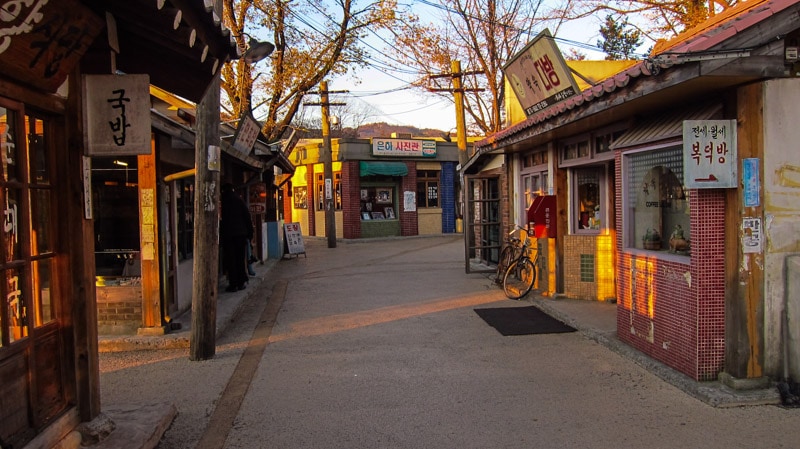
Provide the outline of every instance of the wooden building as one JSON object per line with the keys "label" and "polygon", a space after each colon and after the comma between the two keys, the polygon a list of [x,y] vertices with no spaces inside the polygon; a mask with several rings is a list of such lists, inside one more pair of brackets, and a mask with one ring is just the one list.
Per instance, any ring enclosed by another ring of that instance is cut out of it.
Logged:
{"label": "wooden building", "polygon": [[[0,447],[51,447],[83,421],[90,421],[100,413],[94,254],[95,244],[90,173],[93,156],[136,156],[148,163],[152,142],[148,85],[152,84],[198,103],[223,62],[240,56],[227,30],[222,29],[212,1],[188,0],[63,0],[19,2],[6,11],[0,43],[0,144],[2,148],[3,175],[0,179],[0,200],[5,208],[1,268],[4,281],[0,285],[3,301],[0,312]],[[154,231],[146,235],[147,258],[142,257],[142,270],[152,269],[156,236]],[[144,213],[155,213],[153,190],[139,189],[139,195],[150,208]],[[149,224],[153,216],[145,215],[139,224]],[[146,312],[143,316],[158,317],[159,313]]]}
{"label": "wooden building", "polygon": [[[538,111],[531,111],[508,128],[476,144],[476,152],[466,167],[468,177],[480,177],[484,166],[500,153],[506,156],[493,176],[504,175],[508,181],[508,219],[502,223],[507,231],[515,224],[527,225],[527,193],[532,185],[555,197],[552,215],[554,232],[544,247],[553,249],[546,272],[554,278],[551,293],[579,299],[617,301],[617,337],[633,347],[696,380],[722,379],[737,388],[767,385],[768,379],[782,379],[784,367],[793,379],[800,377],[800,340],[797,268],[800,183],[795,182],[800,153],[794,150],[800,137],[795,121],[800,114],[800,61],[798,57],[800,0],[755,0],[739,3],[671,40],[657,44],[650,56]],[[537,176],[545,182],[534,184],[530,176]]]}

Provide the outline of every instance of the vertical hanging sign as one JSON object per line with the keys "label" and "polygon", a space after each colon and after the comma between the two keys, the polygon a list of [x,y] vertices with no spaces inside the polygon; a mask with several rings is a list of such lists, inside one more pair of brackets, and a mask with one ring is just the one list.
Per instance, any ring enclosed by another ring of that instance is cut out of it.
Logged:
{"label": "vertical hanging sign", "polygon": [[151,154],[151,129],[149,79],[149,75],[84,75],[83,80],[84,134],[87,156],[113,156]]}
{"label": "vertical hanging sign", "polygon": [[687,187],[692,189],[709,188],[737,188],[737,155],[736,120],[684,120],[683,125],[683,156],[684,182]]}

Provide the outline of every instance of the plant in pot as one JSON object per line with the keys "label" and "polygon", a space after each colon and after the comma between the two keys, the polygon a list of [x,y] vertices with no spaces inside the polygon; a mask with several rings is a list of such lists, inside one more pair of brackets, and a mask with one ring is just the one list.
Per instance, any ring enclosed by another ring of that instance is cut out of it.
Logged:
{"label": "plant in pot", "polygon": [[643,248],[649,250],[658,250],[662,248],[661,242],[661,238],[660,234],[656,229],[648,228],[643,238]]}

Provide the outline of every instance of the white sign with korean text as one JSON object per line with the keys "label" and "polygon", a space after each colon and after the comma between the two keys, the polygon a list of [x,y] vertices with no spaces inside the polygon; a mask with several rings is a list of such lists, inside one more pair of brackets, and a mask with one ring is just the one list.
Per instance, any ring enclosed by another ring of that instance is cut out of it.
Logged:
{"label": "white sign with korean text", "polygon": [[151,154],[151,127],[149,81],[149,75],[84,75],[83,79],[84,135],[87,156],[111,156]]}
{"label": "white sign with korean text", "polygon": [[685,120],[683,124],[683,152],[684,184],[689,188],[737,188],[737,155],[736,120]]}
{"label": "white sign with korean text", "polygon": [[509,60],[503,68],[505,76],[527,116],[531,116],[552,105],[575,95],[579,93],[579,89],[571,72],[549,31],[545,29],[520,52]]}
{"label": "white sign with korean text", "polygon": [[244,155],[249,155],[255,145],[261,129],[261,125],[252,115],[251,111],[246,111],[241,117],[236,131],[232,146],[237,150]]}
{"label": "white sign with korean text", "polygon": [[373,138],[373,156],[410,157],[436,157],[436,141],[426,140],[402,139],[391,139]]}
{"label": "white sign with korean text", "polygon": [[742,245],[743,253],[762,253],[762,224],[760,218],[755,218],[748,217],[743,218],[742,231]]}
{"label": "white sign with korean text", "polygon": [[285,238],[286,246],[288,250],[288,254],[294,255],[295,254],[305,254],[304,244],[301,231],[300,223],[293,222],[293,223],[284,223]]}

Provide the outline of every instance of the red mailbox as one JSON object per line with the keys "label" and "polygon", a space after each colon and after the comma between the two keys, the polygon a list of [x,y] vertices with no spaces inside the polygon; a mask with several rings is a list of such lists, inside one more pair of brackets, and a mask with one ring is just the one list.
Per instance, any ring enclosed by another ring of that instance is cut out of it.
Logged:
{"label": "red mailbox", "polygon": [[532,227],[536,238],[555,238],[557,226],[556,217],[556,195],[545,195],[535,197],[533,202],[527,212],[527,218],[529,229]]}

